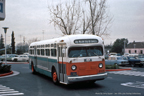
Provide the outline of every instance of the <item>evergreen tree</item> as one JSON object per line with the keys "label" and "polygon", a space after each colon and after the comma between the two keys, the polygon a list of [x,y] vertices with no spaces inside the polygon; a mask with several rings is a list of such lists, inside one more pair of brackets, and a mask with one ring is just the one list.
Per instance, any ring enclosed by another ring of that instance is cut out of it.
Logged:
{"label": "evergreen tree", "polygon": [[16,53],[15,52],[15,42],[14,31],[12,31],[12,40],[11,43],[12,41],[11,45],[12,49],[12,54]]}
{"label": "evergreen tree", "polygon": [[4,48],[4,39],[2,34],[1,33],[0,42],[0,49]]}
{"label": "evergreen tree", "polygon": [[121,53],[122,54],[123,53],[124,43],[125,40],[125,46],[127,46],[128,42],[128,40],[124,38],[120,39],[118,39],[115,41],[113,46],[112,47],[111,52]]}

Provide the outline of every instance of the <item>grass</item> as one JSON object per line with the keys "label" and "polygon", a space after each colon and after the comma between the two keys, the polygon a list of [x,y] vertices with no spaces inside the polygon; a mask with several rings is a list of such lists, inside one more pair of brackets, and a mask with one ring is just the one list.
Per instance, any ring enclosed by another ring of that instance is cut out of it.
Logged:
{"label": "grass", "polygon": [[106,65],[106,69],[119,69],[119,66],[117,65]]}

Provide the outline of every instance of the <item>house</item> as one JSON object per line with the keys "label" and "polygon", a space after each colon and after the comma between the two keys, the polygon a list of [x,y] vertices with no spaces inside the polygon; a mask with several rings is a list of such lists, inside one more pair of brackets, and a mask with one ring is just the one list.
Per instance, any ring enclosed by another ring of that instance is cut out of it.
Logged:
{"label": "house", "polygon": [[144,54],[144,42],[134,42],[136,41],[129,43],[125,49],[125,53],[134,54]]}

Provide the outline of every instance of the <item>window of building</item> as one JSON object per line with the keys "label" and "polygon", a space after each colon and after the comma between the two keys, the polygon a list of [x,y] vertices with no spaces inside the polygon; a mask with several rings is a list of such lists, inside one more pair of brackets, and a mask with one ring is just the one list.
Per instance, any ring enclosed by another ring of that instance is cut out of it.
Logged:
{"label": "window of building", "polygon": [[130,55],[131,54],[131,50],[129,50]]}
{"label": "window of building", "polygon": [[135,53],[137,53],[137,50],[135,50]]}
{"label": "window of building", "polygon": [[140,50],[140,54],[143,54],[143,50]]}

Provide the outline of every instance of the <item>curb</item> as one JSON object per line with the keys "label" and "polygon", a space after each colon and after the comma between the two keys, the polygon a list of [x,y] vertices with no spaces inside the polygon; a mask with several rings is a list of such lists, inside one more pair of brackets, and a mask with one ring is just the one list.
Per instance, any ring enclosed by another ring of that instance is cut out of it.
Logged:
{"label": "curb", "polygon": [[8,73],[0,74],[0,77],[9,75],[13,74],[13,71],[12,71]]}
{"label": "curb", "polygon": [[106,71],[122,71],[127,70],[131,70],[131,68],[126,68],[128,69],[106,69]]}

